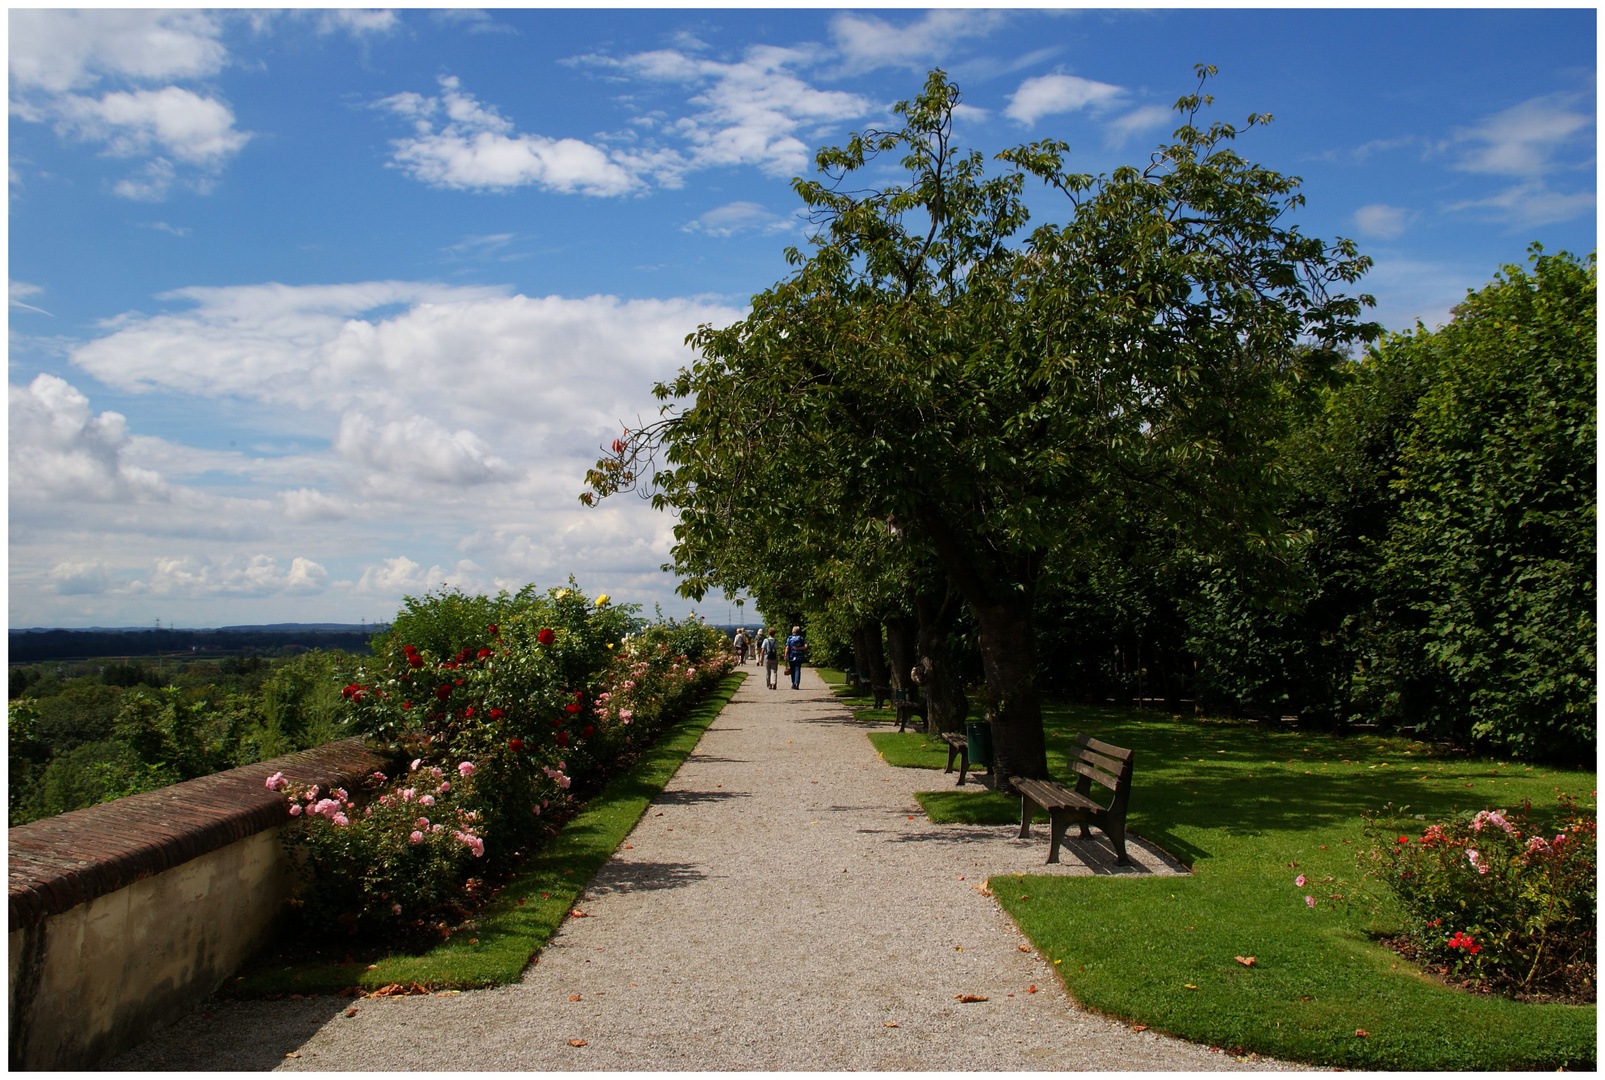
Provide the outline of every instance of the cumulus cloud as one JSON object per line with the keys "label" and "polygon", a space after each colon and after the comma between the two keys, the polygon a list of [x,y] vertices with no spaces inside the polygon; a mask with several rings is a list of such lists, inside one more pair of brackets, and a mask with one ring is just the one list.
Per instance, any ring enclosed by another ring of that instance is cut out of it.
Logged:
{"label": "cumulus cloud", "polygon": [[220,41],[221,27],[217,18],[201,11],[113,9],[18,9],[9,13],[9,54],[11,79],[15,88],[59,93],[87,87],[107,76],[146,81],[205,78],[219,72],[227,60],[227,51]]}
{"label": "cumulus cloud", "polygon": [[324,34],[344,33],[355,36],[388,34],[400,28],[400,21],[393,11],[385,9],[354,9],[344,8],[320,12],[318,16],[318,32]]}
{"label": "cumulus cloud", "polygon": [[1009,98],[1010,103],[1004,111],[1005,115],[1028,127],[1044,116],[1087,109],[1097,111],[1116,105],[1127,93],[1120,87],[1072,75],[1052,74],[1026,79]]}
{"label": "cumulus cloud", "polygon": [[899,67],[922,73],[931,66],[945,60],[963,47],[969,40],[986,36],[1004,24],[1008,16],[1000,10],[941,9],[927,12],[924,16],[904,25],[896,25],[877,17],[852,13],[841,13],[831,21],[831,35],[840,54],[843,69],[854,72],[867,72],[883,67]]}
{"label": "cumulus cloud", "polygon": [[261,598],[279,595],[313,595],[327,589],[327,572],[321,564],[302,557],[295,557],[288,569],[281,569],[277,559],[264,553],[251,556],[230,556],[215,560],[207,556],[189,555],[157,559],[153,570],[145,579],[132,582],[127,591],[154,596],[190,598],[237,597]]}
{"label": "cumulus cloud", "polygon": [[50,570],[48,575],[51,589],[59,595],[96,595],[108,591],[112,585],[112,577],[109,567],[98,558],[85,561],[66,561],[58,563]]}
{"label": "cumulus cloud", "polygon": [[87,397],[60,377],[40,373],[27,387],[9,385],[10,489],[12,498],[30,502],[69,499],[105,502],[163,501],[169,497],[168,487],[157,473],[132,465],[123,458],[129,442],[125,417],[113,411],[92,414]]}
{"label": "cumulus cloud", "polygon": [[356,593],[394,600],[448,587],[469,590],[483,590],[493,587],[492,581],[484,576],[483,568],[470,560],[460,560],[449,570],[436,563],[427,570],[405,556],[397,556],[366,567],[355,586]]}
{"label": "cumulus cloud", "polygon": [[409,479],[468,486],[509,478],[515,473],[506,461],[492,454],[484,439],[468,430],[449,431],[430,418],[416,415],[388,422],[376,422],[359,411],[348,411],[341,419],[333,449],[353,461],[378,473],[398,473]]}
{"label": "cumulus cloud", "polygon": [[532,184],[554,191],[604,196],[625,194],[641,186],[636,177],[602,148],[576,139],[516,133],[512,122],[462,89],[455,75],[440,78],[441,96],[428,98],[411,92],[394,95],[379,102],[377,106],[413,123],[414,135],[393,141],[393,162],[411,176],[433,186],[463,190],[506,190]]}
{"label": "cumulus cloud", "polygon": [[[216,18],[199,12],[23,10],[12,13],[10,47],[13,94],[10,113],[20,121],[52,124],[61,138],[97,144],[110,156],[147,159],[133,173],[113,186],[114,193],[130,199],[160,200],[179,181],[198,191],[208,191],[223,167],[247,143],[251,134],[236,129],[233,109],[219,98],[174,84],[174,80],[203,78],[217,73],[228,60]],[[105,80],[135,85],[130,88],[93,92]]]}
{"label": "cumulus cloud", "polygon": [[1407,224],[1408,214],[1404,209],[1383,204],[1371,204],[1360,208],[1354,212],[1354,221],[1357,228],[1366,235],[1382,239],[1394,239],[1403,233]]}
{"label": "cumulus cloud", "polygon": [[701,232],[718,237],[727,237],[743,231],[780,232],[792,227],[790,221],[772,213],[759,204],[748,201],[736,201],[706,212],[684,226],[683,230],[689,232]]}

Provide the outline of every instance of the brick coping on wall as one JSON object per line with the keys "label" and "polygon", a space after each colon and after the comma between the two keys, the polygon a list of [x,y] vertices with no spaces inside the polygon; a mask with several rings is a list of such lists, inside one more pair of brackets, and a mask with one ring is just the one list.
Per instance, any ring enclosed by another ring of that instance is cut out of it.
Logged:
{"label": "brick coping on wall", "polygon": [[48,918],[289,820],[284,797],[264,786],[265,779],[281,770],[294,786],[354,787],[365,774],[391,768],[393,761],[354,738],[9,828],[9,931],[16,932]]}

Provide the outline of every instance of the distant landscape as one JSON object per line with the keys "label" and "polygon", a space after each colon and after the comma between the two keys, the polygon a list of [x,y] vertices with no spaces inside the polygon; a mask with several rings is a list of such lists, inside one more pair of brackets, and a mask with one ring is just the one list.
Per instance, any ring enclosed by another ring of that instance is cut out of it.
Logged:
{"label": "distant landscape", "polygon": [[332,649],[352,653],[367,653],[370,636],[384,628],[384,624],[284,623],[264,625],[190,629],[137,627],[43,628],[11,629],[9,633],[9,661],[11,665],[100,658],[152,658],[171,654],[260,655],[289,655],[305,649]]}

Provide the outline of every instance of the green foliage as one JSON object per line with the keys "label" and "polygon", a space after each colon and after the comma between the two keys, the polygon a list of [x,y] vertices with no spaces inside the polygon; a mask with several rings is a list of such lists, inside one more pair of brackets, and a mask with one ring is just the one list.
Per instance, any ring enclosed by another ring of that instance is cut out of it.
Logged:
{"label": "green foliage", "polygon": [[1396,812],[1368,814],[1365,835],[1371,846],[1359,856],[1370,877],[1380,882],[1402,911],[1404,926],[1420,958],[1445,964],[1462,977],[1507,992],[1593,995],[1596,981],[1597,825],[1592,816],[1578,812],[1574,799],[1562,796],[1559,813],[1537,822],[1526,806],[1514,813],[1484,810],[1425,826],[1418,838],[1419,822]]}

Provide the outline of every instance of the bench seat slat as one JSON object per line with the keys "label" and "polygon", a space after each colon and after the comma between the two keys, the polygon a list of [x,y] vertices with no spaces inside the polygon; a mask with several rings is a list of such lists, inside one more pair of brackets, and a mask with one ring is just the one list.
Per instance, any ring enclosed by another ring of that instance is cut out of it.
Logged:
{"label": "bench seat slat", "polygon": [[1072,789],[1053,782],[1016,778],[1014,782],[1016,788],[1045,810],[1072,807],[1080,809],[1103,810],[1102,806],[1091,799],[1078,793]]}

